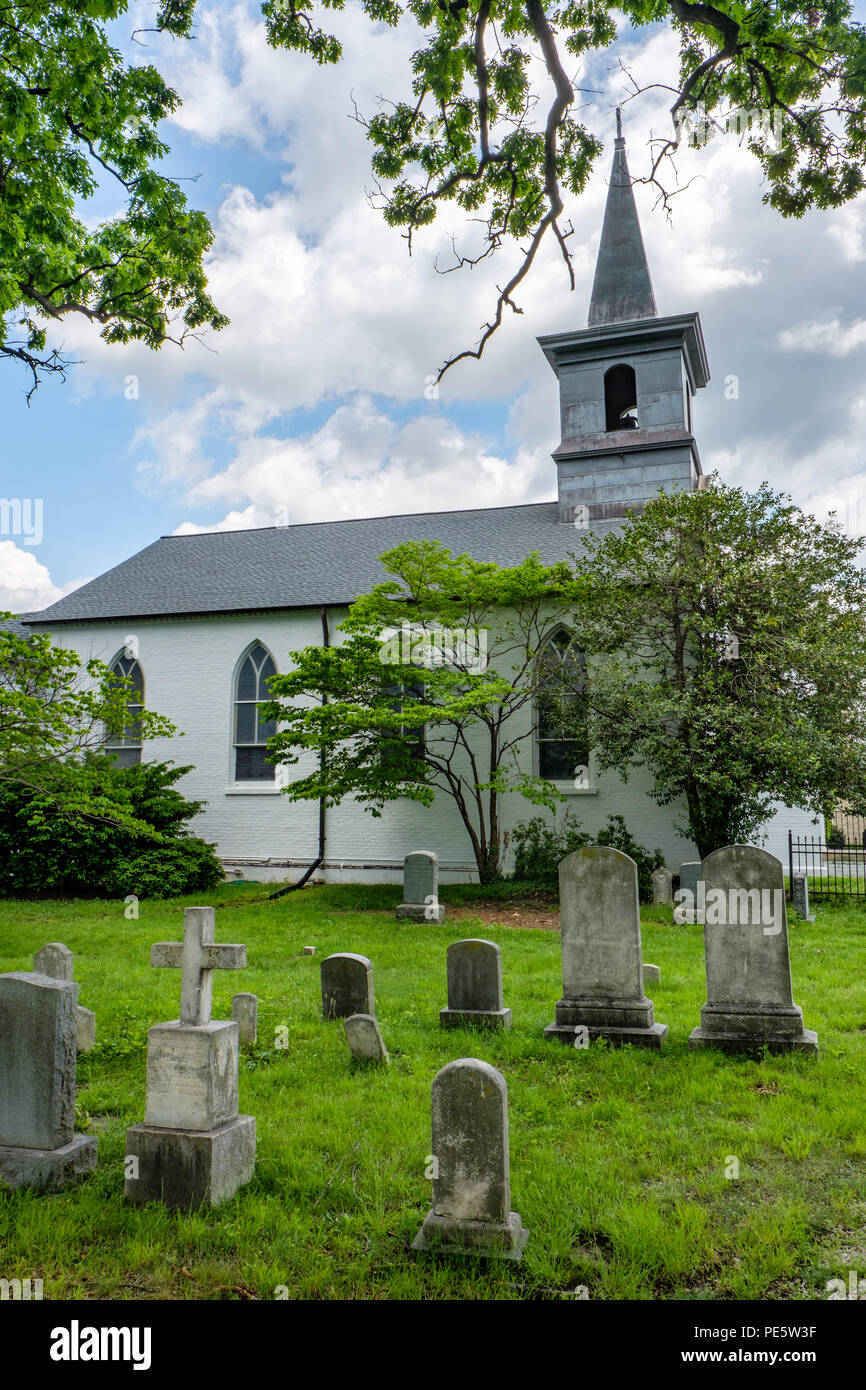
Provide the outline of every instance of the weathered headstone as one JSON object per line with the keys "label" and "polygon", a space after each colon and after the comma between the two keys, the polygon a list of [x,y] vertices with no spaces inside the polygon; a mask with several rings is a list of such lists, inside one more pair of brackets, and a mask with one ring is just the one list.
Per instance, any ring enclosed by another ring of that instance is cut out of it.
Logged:
{"label": "weathered headstone", "polygon": [[342,1018],[357,1014],[375,1015],[372,963],[366,956],[353,953],[335,953],[322,960],[320,970],[323,1018],[328,1019]]}
{"label": "weathered headstone", "polygon": [[643,973],[644,983],[651,982],[656,983],[660,982],[660,966],[645,962],[643,964]]}
{"label": "weathered headstone", "polygon": [[255,1046],[257,1039],[257,1023],[258,999],[256,995],[251,993],[238,993],[232,997],[232,1018],[239,1026],[239,1040],[241,1044],[248,1046]]}
{"label": "weathered headstone", "polygon": [[[679,889],[674,899],[678,905],[675,911],[675,921],[682,923],[700,924],[701,918],[699,906],[699,887],[702,865],[700,861],[687,861],[680,866]],[[680,896],[689,893],[691,897]]]}
{"label": "weathered headstone", "polygon": [[354,1057],[359,1061],[389,1064],[389,1055],[385,1046],[377,1020],[371,1014],[355,1014],[344,1019],[343,1026],[347,1042]]}
{"label": "weathered headstone", "polygon": [[672,883],[672,875],[670,870],[665,867],[660,867],[652,872],[652,899],[654,904],[672,904],[673,900]]}
{"label": "weathered headstone", "polygon": [[29,1187],[40,1191],[58,1191],[74,1179],[97,1167],[97,1139],[74,1132],[77,1026],[74,984],[35,972],[14,972],[0,976],[0,1183],[11,1188]]}
{"label": "weathered headstone", "polygon": [[511,1009],[503,1007],[501,952],[498,944],[482,939],[466,939],[451,944],[447,951],[447,974],[448,1006],[440,1010],[440,1027],[454,1027],[478,1025],[491,1028],[511,1028]]}
{"label": "weathered headstone", "polygon": [[420,851],[408,854],[404,860],[404,882],[403,903],[396,908],[397,920],[405,919],[441,923],[445,920],[445,908],[438,903],[438,856],[433,852]]}
{"label": "weathered headstone", "polygon": [[466,1057],[442,1067],[431,1085],[432,1123],[433,1205],[411,1247],[422,1252],[438,1246],[446,1252],[520,1259],[528,1237],[518,1214],[511,1209],[508,1127],[507,1086],[501,1074],[486,1062]]}
{"label": "weathered headstone", "polygon": [[95,1041],[95,1015],[92,1011],[78,1004],[79,985],[73,980],[74,964],[74,954],[62,943],[49,943],[34,955],[33,971],[53,978],[66,981],[73,984],[77,1016],[77,1046],[79,1052],[89,1051],[93,1046]]}
{"label": "weathered headstone", "polygon": [[737,845],[717,850],[703,861],[704,899],[704,932],[707,979],[707,1002],[701,1010],[701,1026],[693,1031],[689,1040],[691,1048],[713,1046],[729,1052],[751,1052],[767,1047],[771,1052],[801,1051],[815,1055],[818,1051],[817,1034],[803,1027],[802,1010],[793,1003],[789,957],[782,866],[778,859],[760,848]]}
{"label": "weathered headstone", "polygon": [[136,1205],[158,1198],[171,1207],[184,1208],[201,1202],[213,1206],[229,1198],[252,1177],[255,1161],[255,1119],[238,1113],[238,1022],[211,1021],[212,970],[245,968],[245,946],[214,944],[214,908],[193,906],[184,912],[184,943],[156,943],[151,950],[151,966],[182,969],[180,1020],[153,1026],[148,1035],[146,1121],[127,1130],[125,1197]]}
{"label": "weathered headstone", "polygon": [[800,918],[808,922],[814,922],[815,918],[810,912],[808,882],[808,875],[802,871],[794,871],[792,878],[792,892],[794,908]]}
{"label": "weathered headstone", "polygon": [[589,1040],[603,1036],[616,1045],[629,1043],[659,1049],[667,1033],[667,1026],[654,1022],[653,1003],[644,995],[641,944],[637,867],[633,859],[610,847],[594,846],[576,850],[559,864],[563,981],[563,997],[556,1005],[554,1023],[545,1028],[545,1035],[573,1046],[576,1029],[586,1029]]}

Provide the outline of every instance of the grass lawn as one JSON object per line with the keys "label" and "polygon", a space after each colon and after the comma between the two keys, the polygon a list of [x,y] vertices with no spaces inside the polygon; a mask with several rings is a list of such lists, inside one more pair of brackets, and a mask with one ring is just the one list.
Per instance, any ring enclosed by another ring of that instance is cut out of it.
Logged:
{"label": "grass lawn", "polygon": [[[259,995],[259,1046],[241,1058],[240,1109],[258,1120],[258,1158],[255,1179],[223,1208],[176,1215],[155,1204],[136,1210],[123,1203],[125,1128],[143,1119],[147,1028],[178,1016],[180,972],[149,968],[150,943],[181,938],[183,901],[141,904],[140,920],[129,921],[118,902],[0,903],[0,971],[31,969],[34,951],[57,939],[74,951],[82,1003],[97,1012],[97,1047],[79,1059],[79,1125],[100,1132],[96,1175],[56,1196],[0,1193],[0,1278],[42,1277],[47,1298],[272,1298],[280,1285],[295,1299],[523,1299],[564,1297],[583,1284],[591,1299],[826,1299],[825,1281],[866,1266],[866,910],[817,906],[814,925],[790,919],[794,998],[819,1036],[820,1056],[746,1060],[709,1051],[689,1054],[687,1040],[705,997],[701,927],[672,925],[670,908],[643,908],[644,958],[661,966],[661,983],[649,987],[658,1020],[671,1029],[662,1054],[596,1045],[582,1052],[542,1039],[561,989],[559,934],[464,918],[438,926],[396,922],[390,910],[400,897],[399,887],[314,887],[269,904],[261,886],[216,889],[217,940],[248,945],[248,970],[214,974],[214,1018],[228,1018],[232,992],[245,989]],[[443,1064],[468,1054],[499,1067],[508,1082],[513,1201],[531,1235],[523,1264],[492,1267],[465,1258],[445,1262],[414,1255],[407,1249],[429,1207],[430,1082]],[[438,1011],[445,1003],[445,952],[449,941],[473,934],[495,939],[502,948],[506,1005],[513,1009],[513,1031],[495,1035],[438,1029]],[[332,951],[366,953],[374,962],[377,1011],[392,1060],[389,1070],[366,1070],[350,1060],[340,1025],[320,1018],[319,962]],[[484,897],[480,889],[442,888],[442,902],[470,906]]]}

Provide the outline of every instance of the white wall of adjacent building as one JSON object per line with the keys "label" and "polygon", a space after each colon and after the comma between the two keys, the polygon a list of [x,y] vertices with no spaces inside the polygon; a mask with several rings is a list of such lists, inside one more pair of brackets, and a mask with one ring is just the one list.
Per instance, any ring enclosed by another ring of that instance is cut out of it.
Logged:
{"label": "white wall of adjacent building", "polygon": [[[185,797],[207,803],[190,828],[215,846],[228,875],[277,882],[296,879],[316,857],[318,845],[318,802],[292,803],[276,784],[234,781],[233,712],[235,674],[242,656],[257,640],[267,648],[281,674],[292,668],[290,652],[323,641],[319,609],[98,623],[46,627],[54,642],[75,650],[84,661],[95,657],[109,665],[134,637],[145,680],[145,705],[178,725],[178,737],[148,741],[143,758],[193,766],[177,785]],[[406,799],[386,806],[378,818],[351,799],[327,811],[326,863],[315,875],[328,881],[391,881],[399,879],[405,854],[425,848],[438,853],[443,882],[478,879],[470,841],[451,799],[440,794],[429,808]],[[565,796],[557,815],[568,811],[590,833],[602,830],[611,814],[621,814],[635,839],[651,851],[660,847],[671,870],[698,854],[675,826],[684,817],[679,807],[659,807],[649,795],[649,775],[634,773],[626,784],[614,773],[597,778],[590,764],[590,789],[578,792],[571,783],[560,784]],[[765,828],[764,846],[787,866],[787,835],[816,833],[811,814],[780,807]],[[515,793],[502,798],[502,826],[510,834],[518,822],[537,816],[554,817]],[[338,625],[345,611],[328,610],[331,641],[339,641]],[[290,780],[313,767],[312,754],[286,772]],[[526,767],[535,771],[536,752],[530,738],[523,746]]]}

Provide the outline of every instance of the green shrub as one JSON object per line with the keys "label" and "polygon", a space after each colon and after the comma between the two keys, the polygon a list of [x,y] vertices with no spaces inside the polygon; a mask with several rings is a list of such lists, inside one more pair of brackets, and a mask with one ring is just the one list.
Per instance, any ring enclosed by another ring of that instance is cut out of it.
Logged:
{"label": "green shrub", "polygon": [[593,844],[609,846],[628,854],[637,864],[640,901],[652,902],[652,871],[664,865],[664,856],[659,848],[651,853],[636,842],[629,832],[622,815],[609,816],[607,826],[595,837],[584,831],[567,810],[560,824],[551,824],[540,816],[517,825],[512,833],[515,848],[514,881],[554,890],[558,889],[558,864],[574,850]]}
{"label": "green shrub", "polygon": [[846,838],[844,832],[840,827],[832,826],[828,831],[826,843],[828,848],[833,849],[844,849],[846,846]]}
{"label": "green shrub", "polygon": [[[191,768],[153,762],[123,768],[111,757],[91,752],[81,759],[71,759],[51,770],[50,777],[38,788],[0,780],[0,897],[123,897],[132,892],[140,897],[162,898],[204,890],[220,882],[224,874],[211,846],[188,832],[186,825],[204,804],[187,800],[172,785]],[[112,817],[119,811],[135,818],[141,830],[121,828]],[[86,814],[79,809],[86,799],[90,810]]]}
{"label": "green shrub", "polygon": [[591,843],[591,838],[579,825],[567,810],[561,823],[552,825],[542,817],[535,817],[529,821],[518,824],[511,834],[515,846],[514,881],[554,890],[558,889],[558,866],[560,861],[575,850]]}
{"label": "green shrub", "polygon": [[652,854],[634,840],[627,828],[624,819],[621,815],[611,815],[608,819],[608,825],[597,837],[596,843],[617,849],[631,857],[637,864],[640,902],[652,903],[652,873],[656,869],[664,866],[664,855],[658,847]]}

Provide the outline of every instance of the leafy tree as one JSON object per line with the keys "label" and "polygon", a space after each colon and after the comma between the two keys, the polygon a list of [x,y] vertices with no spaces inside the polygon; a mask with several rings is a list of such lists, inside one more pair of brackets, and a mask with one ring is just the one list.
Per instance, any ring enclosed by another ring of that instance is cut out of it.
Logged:
{"label": "leafy tree", "polygon": [[575,635],[587,653],[590,739],[600,770],[645,768],[653,778],[652,795],[661,806],[683,801],[687,814],[682,829],[704,855],[727,844],[751,840],[777,800],[819,813],[843,799],[856,810],[866,806],[866,612],[862,572],[853,562],[863,542],[845,536],[836,520],[821,524],[765,484],[753,495],[713,480],[706,490],[654,498],[617,533],[589,533],[575,572]]}
{"label": "leafy tree", "polygon": [[353,604],[341,629],[346,639],[339,644],[291,653],[296,669],[269,681],[276,700],[264,707],[264,718],[280,720],[282,727],[269,743],[269,757],[276,763],[296,764],[305,750],[318,753],[318,766],[283,789],[292,801],[323,797],[331,805],[350,795],[378,816],[385,804],[405,797],[429,806],[436,795],[452,798],[469,837],[482,883],[500,874],[502,848],[501,795],[515,790],[535,804],[554,806],[561,798],[553,783],[528,772],[518,752],[534,732],[533,702],[545,687],[549,673],[538,658],[545,636],[562,612],[571,577],[567,562],[545,567],[535,553],[512,569],[453,555],[439,543],[427,541],[401,544],[381,557],[389,578]]}
{"label": "leafy tree", "polygon": [[[111,344],[140,340],[155,349],[169,339],[178,343],[206,326],[219,330],[228,322],[208,297],[202,259],[214,239],[207,217],[191,209],[178,183],[157,171],[158,161],[169,151],[157,133],[158,123],[176,108],[180,100],[151,65],[126,64],[107,36],[106,25],[127,13],[127,0],[0,0],[0,356],[23,364],[29,375],[28,401],[45,374],[64,373],[69,364],[60,348],[47,349],[47,326],[76,313],[102,326],[102,337]],[[94,226],[82,205],[106,176],[124,204],[122,213]],[[155,27],[178,38],[189,37],[195,0],[164,0]]]}
{"label": "leafy tree", "polygon": [[[748,7],[739,0],[553,0],[361,0],[370,22],[422,30],[403,92],[390,94],[377,113],[355,115],[367,127],[383,216],[409,241],[449,203],[481,223],[481,243],[456,251],[452,270],[518,247],[516,262],[475,347],[449,357],[439,374],[464,356],[479,357],[507,311],[522,312],[514,298],[547,235],[554,236],[574,286],[566,202],[583,191],[606,136],[581,122],[575,70],[612,47],[630,26],[670,25],[680,40],[680,73],[672,98],[670,131],[656,141],[649,178],[666,202],[677,179],[671,164],[683,143],[704,143],[732,112],[759,111],[763,117],[745,136],[768,181],[765,199],[785,217],[841,205],[862,190],[866,135],[866,30],[854,20],[851,0],[771,0]],[[105,30],[127,13],[129,0],[0,0],[0,355],[26,366],[33,391],[42,378],[69,366],[60,348],[47,349],[46,326],[73,313],[98,322],[108,342],[144,341],[151,347],[227,323],[208,295],[201,261],[213,238],[207,218],[189,208],[178,183],[156,170],[167,149],[157,130],[179,101],[152,65],[126,64]],[[262,8],[271,45],[308,54],[320,64],[339,62],[343,51],[323,12],[344,7],[344,0],[264,0]],[[82,216],[81,205],[106,175],[124,199],[123,214],[94,228]],[[154,29],[182,40],[192,35],[196,0],[164,0],[155,13]]]}
{"label": "leafy tree", "polygon": [[[112,824],[145,825],[109,798],[105,800],[84,777],[76,780],[74,766],[87,751],[101,748],[107,736],[119,736],[128,724],[128,704],[136,698],[129,679],[116,677],[105,664],[95,659],[83,663],[75,651],[53,645],[49,636],[19,628],[8,614],[0,614],[0,786],[6,782],[54,797],[67,817],[107,817]],[[167,718],[143,709],[135,718],[142,739],[170,736],[177,730]],[[54,775],[59,764],[72,764],[68,773],[58,780]]]}
{"label": "leafy tree", "polygon": [[[123,768],[112,757],[89,751],[82,758],[52,765],[38,787],[0,779],[0,896],[21,898],[51,896],[124,897],[131,893],[141,897],[161,898],[208,889],[223,880],[222,869],[211,846],[188,833],[187,822],[199,812],[203,803],[186,800],[172,785],[191,768],[153,762]],[[85,800],[98,814],[70,816],[68,805]]]}
{"label": "leafy tree", "polygon": [[[602,147],[597,134],[580,121],[574,71],[615,43],[626,27],[669,23],[680,40],[679,84],[673,90],[670,133],[656,141],[649,178],[666,202],[676,177],[671,164],[683,141],[704,143],[732,112],[758,111],[762,118],[747,130],[747,145],[759,160],[768,185],[764,200],[785,216],[800,216],[808,209],[838,207],[863,189],[866,146],[866,35],[848,0],[771,0],[751,5],[729,0],[712,4],[682,0],[437,0],[361,0],[371,23],[420,27],[422,35],[403,94],[391,93],[376,115],[359,116],[373,145],[372,170],[380,182],[381,206],[387,224],[403,228],[410,245],[415,231],[434,221],[441,207],[452,203],[481,222],[484,237],[478,252],[455,253],[454,266],[474,265],[512,243],[521,248],[515,271],[499,292],[494,313],[475,348],[458,353],[439,372],[466,356],[479,357],[507,308],[521,313],[513,297],[548,232],[555,236],[574,287],[565,199],[581,193]],[[262,7],[272,45],[310,54],[319,63],[338,63],[342,45],[325,27],[324,11],[344,8],[344,0],[266,0]],[[654,86],[669,85],[669,74],[660,72]]]}

